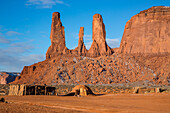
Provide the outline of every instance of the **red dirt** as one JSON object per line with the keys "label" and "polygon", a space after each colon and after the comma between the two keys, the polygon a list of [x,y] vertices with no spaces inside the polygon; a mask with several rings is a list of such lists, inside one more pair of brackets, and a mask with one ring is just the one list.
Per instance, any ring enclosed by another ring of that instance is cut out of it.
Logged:
{"label": "red dirt", "polygon": [[80,97],[62,96],[4,96],[4,98],[10,103],[4,104],[6,103],[0,103],[0,111],[7,112],[17,112],[15,113],[22,112],[73,112],[92,112],[107,113],[111,112],[132,113],[149,113],[168,113],[170,110],[169,105],[170,107],[170,93],[164,93],[160,94],[118,94],[114,95],[114,94],[109,95],[97,96]]}

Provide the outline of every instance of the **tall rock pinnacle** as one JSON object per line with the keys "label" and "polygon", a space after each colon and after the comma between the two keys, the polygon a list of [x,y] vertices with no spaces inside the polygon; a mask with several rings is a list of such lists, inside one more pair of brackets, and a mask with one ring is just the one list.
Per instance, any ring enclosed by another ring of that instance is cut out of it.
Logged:
{"label": "tall rock pinnacle", "polygon": [[78,54],[83,55],[85,55],[87,51],[86,47],[85,47],[83,38],[84,34],[84,27],[80,27],[79,36],[78,47],[76,48],[78,52]]}
{"label": "tall rock pinnacle", "polygon": [[46,55],[46,57],[47,59],[53,57],[57,55],[55,54],[62,54],[64,49],[65,49],[66,45],[65,47],[65,36],[64,27],[62,25],[60,18],[60,13],[58,12],[54,12],[52,16],[52,20],[51,31],[50,37],[51,41],[51,45],[48,49]]}
{"label": "tall rock pinnacle", "polygon": [[84,27],[80,27],[79,36],[78,46],[82,44],[84,44],[83,38],[84,34]]}
{"label": "tall rock pinnacle", "polygon": [[93,42],[91,46],[91,47],[88,52],[91,57],[97,57],[101,55],[108,55],[112,54],[112,52],[111,48],[107,45],[106,40],[106,35],[105,26],[103,22],[102,16],[99,14],[95,14],[93,17],[93,34],[92,38]]}

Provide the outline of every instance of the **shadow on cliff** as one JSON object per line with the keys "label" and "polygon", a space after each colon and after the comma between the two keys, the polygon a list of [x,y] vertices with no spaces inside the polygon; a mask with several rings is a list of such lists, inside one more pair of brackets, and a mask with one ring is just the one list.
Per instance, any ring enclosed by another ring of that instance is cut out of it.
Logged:
{"label": "shadow on cliff", "polygon": [[10,75],[6,78],[7,84],[11,82],[15,81],[15,80],[17,76],[11,75]]}

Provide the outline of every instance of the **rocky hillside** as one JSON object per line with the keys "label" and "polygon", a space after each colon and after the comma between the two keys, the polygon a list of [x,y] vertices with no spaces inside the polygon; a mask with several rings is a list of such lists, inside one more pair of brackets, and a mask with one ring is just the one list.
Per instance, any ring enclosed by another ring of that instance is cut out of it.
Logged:
{"label": "rocky hillside", "polygon": [[40,63],[35,64],[31,66],[25,67],[24,68],[22,72],[20,77],[15,82],[15,83],[30,84],[28,83],[41,84],[45,84],[43,83],[56,85],[57,84],[103,84],[120,83],[137,82],[135,81],[153,82],[157,81],[157,76],[152,69],[148,68],[149,67],[139,65],[135,60],[135,58],[131,56],[125,56],[119,55],[115,53],[116,54],[114,54],[110,56],[105,56],[94,58],[80,56],[70,55],[61,55],[56,58],[50,59],[51,60],[46,60]]}
{"label": "rocky hillside", "polygon": [[166,85],[170,84],[170,50],[169,46],[170,42],[170,27],[170,7],[164,7],[162,6],[158,7],[153,7],[147,10],[143,11],[136,15],[132,17],[132,19],[127,22],[121,43],[120,48],[111,48],[107,45],[106,40],[106,35],[105,26],[101,15],[97,14],[93,15],[93,34],[92,38],[93,42],[90,49],[88,51],[84,44],[83,38],[84,34],[84,28],[80,27],[78,47],[70,51],[65,45],[65,37],[64,28],[62,25],[60,18],[60,14],[57,12],[53,13],[52,19],[51,34],[50,36],[51,40],[51,45],[48,50],[46,54],[46,60],[42,62],[37,63],[30,66],[25,66],[21,74],[13,83],[16,84],[54,84],[52,85],[61,84],[107,84],[118,83],[141,82],[144,84],[162,84]]}
{"label": "rocky hillside", "polygon": [[20,73],[12,72],[0,72],[0,84],[7,84],[14,81],[16,77],[20,75]]}

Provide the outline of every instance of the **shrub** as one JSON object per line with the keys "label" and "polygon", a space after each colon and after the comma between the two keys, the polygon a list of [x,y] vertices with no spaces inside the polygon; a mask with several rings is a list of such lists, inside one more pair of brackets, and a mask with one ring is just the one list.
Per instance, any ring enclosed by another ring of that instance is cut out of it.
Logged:
{"label": "shrub", "polygon": [[5,100],[6,99],[2,98],[1,97],[0,102],[5,102]]}

